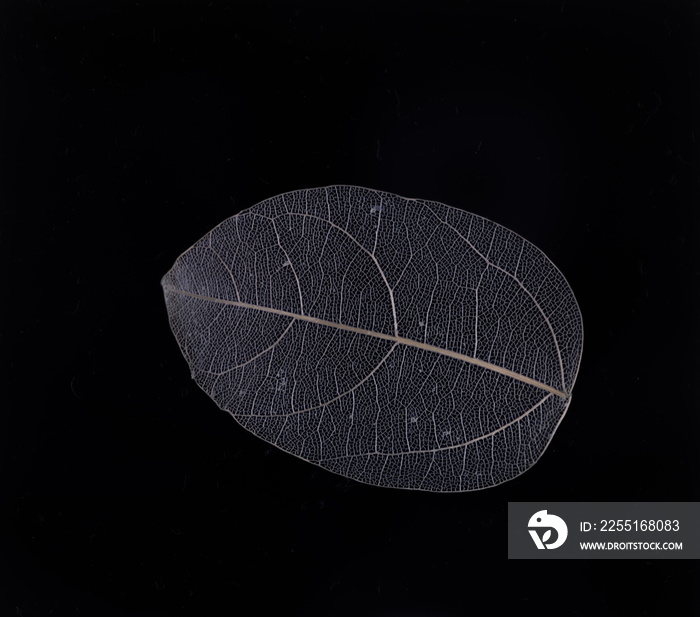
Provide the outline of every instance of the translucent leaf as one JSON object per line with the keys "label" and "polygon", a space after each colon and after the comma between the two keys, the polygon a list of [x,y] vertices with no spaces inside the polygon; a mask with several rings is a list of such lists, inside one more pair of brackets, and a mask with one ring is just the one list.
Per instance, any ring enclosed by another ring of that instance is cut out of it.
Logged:
{"label": "translucent leaf", "polygon": [[509,480],[531,467],[545,450],[568,407],[581,356],[583,333],[580,311],[566,279],[540,250],[513,232],[489,220],[445,205],[352,186],[334,186],[292,192],[268,199],[221,223],[178,258],[162,282],[171,327],[198,385],[245,428],[279,448],[333,472],[368,484],[443,492],[482,489]]}

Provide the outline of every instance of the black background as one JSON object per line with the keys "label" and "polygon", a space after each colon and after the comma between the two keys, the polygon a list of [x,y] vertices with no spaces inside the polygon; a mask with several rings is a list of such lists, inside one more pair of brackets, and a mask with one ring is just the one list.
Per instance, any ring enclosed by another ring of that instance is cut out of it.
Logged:
{"label": "black background", "polygon": [[[698,366],[700,66],[700,4],[692,2],[195,2],[4,1],[0,9],[0,138],[1,356],[0,615],[255,615],[283,611],[291,615],[447,616],[490,613],[586,615],[700,614],[700,565],[691,561],[510,562],[505,558],[507,501],[700,501]],[[483,215],[521,234],[545,252],[567,277],[581,306],[586,331],[583,359],[571,406],[546,454],[534,468],[511,482],[482,492],[444,495],[374,488],[335,476],[270,447],[243,430],[194,385],[168,326],[159,280],[179,254],[226,217],[280,192],[335,183],[354,184],[442,202]]]}

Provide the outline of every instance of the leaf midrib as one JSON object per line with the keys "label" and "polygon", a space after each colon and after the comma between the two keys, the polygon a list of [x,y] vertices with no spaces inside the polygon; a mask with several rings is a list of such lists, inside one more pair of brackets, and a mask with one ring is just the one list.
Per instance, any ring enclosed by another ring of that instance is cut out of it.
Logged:
{"label": "leaf midrib", "polygon": [[403,337],[376,332],[352,326],[329,321],[315,317],[243,302],[210,297],[178,289],[168,285],[164,285],[165,290],[210,302],[261,311],[294,319],[304,321],[385,340],[439,354],[475,365],[530,385],[566,399],[567,393],[519,373],[491,363],[463,354]]}

